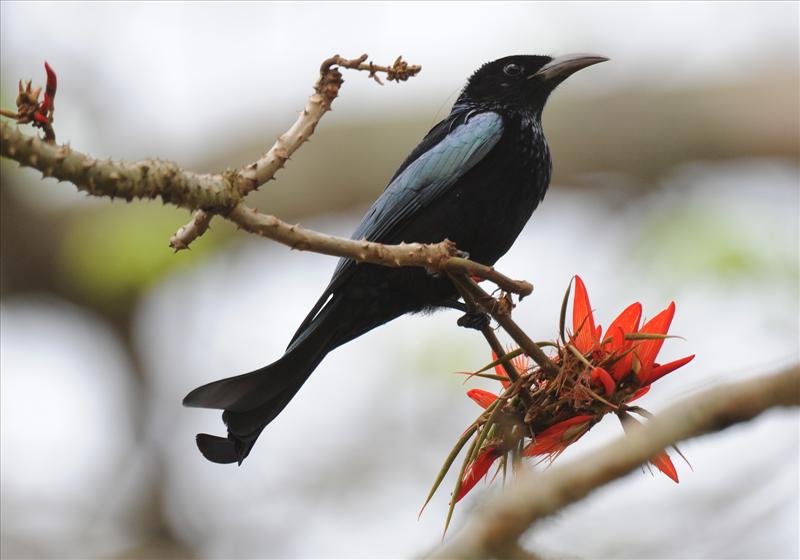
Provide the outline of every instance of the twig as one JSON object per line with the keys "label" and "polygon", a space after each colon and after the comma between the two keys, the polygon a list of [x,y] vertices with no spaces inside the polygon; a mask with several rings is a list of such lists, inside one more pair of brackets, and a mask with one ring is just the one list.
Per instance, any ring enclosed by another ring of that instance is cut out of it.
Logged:
{"label": "twig", "polygon": [[479,286],[468,276],[462,275],[452,275],[451,278],[459,287],[460,292],[467,295],[475,304],[491,315],[518,345],[528,355],[542,368],[557,374],[558,368],[533,340],[513,321],[509,312]]}
{"label": "twig", "polygon": [[[502,357],[506,352],[503,348],[491,326],[487,325],[480,330],[492,350],[498,358]],[[511,382],[516,381],[520,376],[520,372],[518,372],[511,360],[509,360],[501,364]]]}
{"label": "twig", "polygon": [[641,428],[626,435],[587,457],[537,474],[523,475],[507,489],[488,501],[453,540],[432,552],[431,558],[463,559],[503,557],[506,550],[516,549],[518,539],[535,522],[586,496],[596,489],[631,472],[666,448],[681,441],[721,430],[737,423],[747,421],[774,407],[800,405],[800,366],[793,366],[777,374],[710,389],[671,406]]}
{"label": "twig", "polygon": [[193,240],[203,235],[209,229],[212,216],[213,215],[203,210],[196,210],[190,221],[179,229],[170,239],[169,245],[175,252],[189,248],[189,243]]}
{"label": "twig", "polygon": [[[461,274],[455,274],[449,269],[449,275],[459,293],[464,300],[468,308],[480,308],[482,307],[473,294],[464,284],[465,281],[473,282],[472,281],[467,270],[460,270]],[[486,325],[481,328],[481,332],[495,355],[499,358],[506,353],[490,325]],[[520,374],[512,362],[509,360],[501,363],[510,381],[513,382],[519,380]],[[519,396],[526,407],[530,407],[531,403],[529,394],[525,391],[519,391]],[[492,308],[497,307],[495,299]],[[532,292],[532,286],[529,285]]]}
{"label": "twig", "polygon": [[[352,60],[343,59],[337,55],[326,61],[329,66],[336,65],[350,69],[363,70],[369,71],[369,76],[382,85],[384,84],[377,75],[378,72],[387,73],[387,81],[405,81],[412,77],[422,70],[420,65],[409,65],[399,56],[395,61],[392,66],[385,66],[375,65],[373,62],[365,63],[367,56],[366,54],[359,58]],[[325,63],[323,63],[322,72],[324,75],[325,67]]]}
{"label": "twig", "polygon": [[477,276],[489,280],[498,286],[501,290],[519,295],[521,300],[533,292],[533,287],[529,282],[522,280],[514,280],[506,276],[494,269],[494,267],[479,264],[464,258],[452,258],[448,267],[448,271],[452,273],[461,274],[469,276]]}
{"label": "twig", "polygon": [[[377,66],[372,63],[364,64],[369,55],[365,55],[351,60],[335,55],[322,63],[319,78],[314,86],[314,93],[309,97],[303,110],[289,129],[277,138],[274,144],[261,158],[235,172],[232,179],[239,193],[243,197],[274,178],[275,174],[282,168],[298,148],[310,138],[323,115],[328,112],[344,81],[336,66],[367,71],[379,82],[374,72],[386,72],[388,80],[404,81],[421,71],[421,66],[408,66],[399,56],[392,67]],[[207,231],[211,218],[210,213],[203,209],[195,211],[189,222],[175,233],[170,240],[170,246],[176,251],[188,248],[191,242]]]}

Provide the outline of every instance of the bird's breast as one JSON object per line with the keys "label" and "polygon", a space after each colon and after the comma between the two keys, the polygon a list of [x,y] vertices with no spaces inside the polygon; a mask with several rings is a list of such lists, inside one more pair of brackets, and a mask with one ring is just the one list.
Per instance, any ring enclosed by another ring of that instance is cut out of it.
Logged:
{"label": "bird's breast", "polygon": [[549,184],[551,172],[551,161],[548,147],[540,126],[527,126],[523,125],[509,129],[493,151],[480,163],[464,176],[450,201],[445,203],[452,207],[445,211],[455,222],[447,236],[476,260],[491,265],[508,251],[544,196]]}

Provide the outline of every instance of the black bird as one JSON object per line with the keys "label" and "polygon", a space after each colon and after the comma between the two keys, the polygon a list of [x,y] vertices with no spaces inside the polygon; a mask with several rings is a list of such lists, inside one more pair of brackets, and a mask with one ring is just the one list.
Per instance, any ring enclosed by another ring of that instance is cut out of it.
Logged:
{"label": "black bird", "polygon": [[[551,158],[540,120],[546,100],[554,88],[574,72],[607,59],[601,56],[580,54],[553,58],[546,56],[510,56],[484,64],[469,79],[448,116],[433,127],[397,170],[385,190],[365,215],[352,237],[388,244],[407,242],[436,243],[448,238],[475,261],[491,266],[510,248],[546,192],[551,176]],[[203,385],[184,397],[185,406],[222,409],[228,437],[198,434],[197,444],[204,457],[216,463],[241,463],[266,425],[283,410],[329,351],[401,315],[444,307],[464,309],[451,282],[444,276],[431,275],[421,268],[393,268],[341,259],[325,291],[292,338],[284,355],[279,360],[256,371]]]}

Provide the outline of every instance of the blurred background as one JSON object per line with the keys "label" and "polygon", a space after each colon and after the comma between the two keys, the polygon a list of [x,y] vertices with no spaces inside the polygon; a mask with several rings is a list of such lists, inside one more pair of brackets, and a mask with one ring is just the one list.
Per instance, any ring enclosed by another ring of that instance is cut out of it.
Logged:
{"label": "blurred background", "polygon": [[[447,112],[468,75],[483,62],[510,54],[601,53],[612,61],[576,74],[555,92],[543,116],[554,159],[554,180],[547,198],[499,268],[512,277],[529,279],[537,289],[514,314],[537,340],[556,336],[560,301],[572,274],[581,273],[603,325],[632,301],[642,301],[647,317],[677,301],[672,332],[683,336],[664,345],[663,361],[696,352],[693,363],[663,380],[640,404],[654,412],[702,388],[768,373],[799,359],[798,3],[214,3],[1,3],[0,8],[0,105],[13,109],[18,78],[44,83],[44,59],[58,72],[55,127],[59,140],[98,157],[170,159],[196,171],[218,171],[252,162],[292,123],[311,91],[321,60],[335,53],[390,64],[399,53],[424,71],[408,83],[379,86],[361,73],[346,72],[341,94],[314,134],[273,182],[249,199],[257,208],[326,232],[347,236],[411,148]],[[454,440],[479,411],[456,372],[476,370],[490,359],[480,334],[455,327],[455,311],[398,320],[330,354],[283,414],[269,427],[242,468],[207,463],[194,447],[196,431],[221,432],[218,412],[182,409],[183,394],[200,383],[260,367],[276,359],[336,267],[334,258],[298,252],[240,233],[220,219],[189,251],[172,254],[167,239],[190,215],[158,203],[94,200],[3,159],[0,300],[2,554],[3,558],[102,558],[409,557],[433,547],[440,539],[452,475],[418,521],[418,509]],[[797,411],[774,411],[750,423],[682,446],[694,469],[677,462],[681,483],[636,472],[537,527],[527,538],[533,550],[555,556],[679,558],[798,558],[798,465],[800,430]],[[607,418],[559,460],[571,461],[622,433],[615,419]],[[470,511],[494,488],[483,484],[458,506],[451,532],[457,532]]]}

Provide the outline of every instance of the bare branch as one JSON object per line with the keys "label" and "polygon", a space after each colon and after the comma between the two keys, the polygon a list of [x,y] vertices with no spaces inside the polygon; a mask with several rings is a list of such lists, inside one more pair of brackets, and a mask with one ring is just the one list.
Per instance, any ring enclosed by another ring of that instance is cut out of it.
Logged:
{"label": "bare branch", "polygon": [[800,366],[796,365],[776,374],[707,390],[672,406],[643,426],[584,458],[537,474],[523,475],[507,489],[488,501],[455,538],[432,553],[431,558],[485,558],[504,557],[508,550],[518,550],[518,538],[537,521],[586,496],[596,489],[631,472],[666,448],[681,441],[721,430],[737,423],[747,421],[774,407],[800,405]]}
{"label": "bare branch", "polygon": [[519,295],[521,299],[529,295],[533,292],[533,287],[529,282],[522,280],[514,280],[502,274],[492,267],[476,263],[463,258],[454,258],[448,264],[448,271],[457,274],[463,274],[469,276],[475,276],[492,281],[495,284],[502,290]]}
{"label": "bare branch", "polygon": [[43,141],[36,137],[23,134],[17,127],[0,120],[0,155],[16,161],[21,165],[37,169],[46,177],[53,177],[61,181],[68,181],[90,195],[110,198],[135,199],[154,199],[160,197],[164,202],[192,210],[199,208],[232,208],[240,201],[241,197],[229,180],[221,175],[198,174],[186,171],[173,162],[158,160],[144,160],[137,162],[106,160],[98,160],[67,145],[60,145]]}
{"label": "bare branch", "polygon": [[189,248],[191,241],[203,235],[209,229],[212,216],[212,214],[202,210],[198,210],[193,215],[191,219],[187,224],[183,226],[170,238],[169,245],[175,252]]}
{"label": "bare branch", "polygon": [[384,85],[377,75],[378,72],[387,73],[387,81],[405,81],[412,77],[421,71],[421,66],[417,65],[409,65],[399,56],[395,61],[391,67],[376,65],[373,62],[365,63],[367,56],[366,54],[356,59],[351,60],[347,60],[336,55],[323,63],[321,70],[323,76],[330,66],[335,65],[350,69],[363,70],[369,70],[369,77],[376,80],[379,84]]}
{"label": "bare branch", "polygon": [[226,215],[227,219],[235,223],[243,230],[274,240],[297,250],[310,251],[328,255],[351,258],[356,261],[396,267],[405,266],[420,266],[435,270],[440,270],[445,267],[448,259],[457,253],[455,244],[447,240],[437,244],[403,243],[396,245],[385,245],[364,240],[356,240],[319,233],[305,228],[298,224],[289,224],[271,215],[263,214],[243,204],[239,204]]}
{"label": "bare branch", "polygon": [[475,276],[487,279],[497,284],[503,290],[523,296],[531,293],[532,287],[528,282],[510,279],[493,268],[458,256],[459,252],[455,244],[448,240],[433,244],[413,243],[402,243],[395,245],[388,245],[362,240],[356,240],[328,235],[307,229],[298,224],[289,224],[271,215],[261,213],[241,203],[224,217],[238,225],[241,229],[276,241],[295,249],[348,258],[358,262],[366,262],[392,267],[415,266],[422,267],[435,272],[445,272],[455,275]]}

